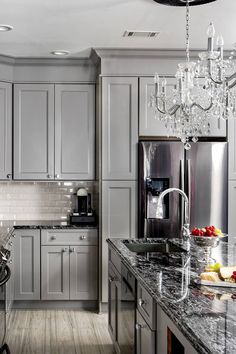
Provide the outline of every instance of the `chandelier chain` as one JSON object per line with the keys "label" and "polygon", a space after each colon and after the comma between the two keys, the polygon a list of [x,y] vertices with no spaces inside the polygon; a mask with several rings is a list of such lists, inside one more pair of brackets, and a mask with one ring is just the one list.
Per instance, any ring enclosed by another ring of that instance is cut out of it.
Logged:
{"label": "chandelier chain", "polygon": [[187,0],[186,5],[186,54],[187,60],[189,63],[190,59],[190,13],[189,0]]}

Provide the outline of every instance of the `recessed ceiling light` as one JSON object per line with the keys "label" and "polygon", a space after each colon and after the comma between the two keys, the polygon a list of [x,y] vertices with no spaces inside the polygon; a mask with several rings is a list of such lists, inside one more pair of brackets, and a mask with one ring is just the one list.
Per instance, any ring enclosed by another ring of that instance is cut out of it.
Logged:
{"label": "recessed ceiling light", "polygon": [[56,50],[51,52],[52,55],[61,56],[66,56],[70,54],[70,52],[65,50]]}
{"label": "recessed ceiling light", "polygon": [[13,30],[13,26],[8,25],[0,24],[0,31],[3,31],[4,32]]}

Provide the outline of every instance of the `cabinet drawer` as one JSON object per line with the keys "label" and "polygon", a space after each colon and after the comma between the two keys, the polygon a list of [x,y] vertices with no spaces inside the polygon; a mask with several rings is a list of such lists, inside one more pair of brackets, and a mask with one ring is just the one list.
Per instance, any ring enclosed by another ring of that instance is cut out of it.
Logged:
{"label": "cabinet drawer", "polygon": [[151,330],[146,322],[142,316],[140,315],[139,311],[136,311],[136,321],[137,319],[136,326],[136,353],[139,354],[147,353],[150,354],[155,354],[156,352],[156,331]]}
{"label": "cabinet drawer", "polygon": [[156,330],[156,305],[155,301],[149,293],[139,284],[138,283],[137,292],[137,307],[139,311],[142,315],[152,330]]}
{"label": "cabinet drawer", "polygon": [[92,229],[70,230],[57,230],[49,229],[47,230],[42,230],[41,237],[41,244],[44,245],[97,245],[97,231],[96,229]]}

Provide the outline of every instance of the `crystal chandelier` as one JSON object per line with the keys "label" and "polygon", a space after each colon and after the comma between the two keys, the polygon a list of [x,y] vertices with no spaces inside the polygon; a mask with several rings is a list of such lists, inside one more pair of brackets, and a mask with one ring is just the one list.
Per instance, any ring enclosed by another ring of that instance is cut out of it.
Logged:
{"label": "crystal chandelier", "polygon": [[151,96],[150,106],[155,107],[155,117],[164,123],[168,131],[169,136],[174,136],[180,139],[184,144],[185,149],[191,149],[190,141],[197,142],[199,136],[207,136],[210,132],[210,124],[212,119],[220,119],[220,117],[227,119],[230,115],[234,115],[236,110],[236,99],[235,90],[231,90],[236,84],[236,68],[233,60],[235,52],[233,51],[228,59],[224,59],[223,50],[224,42],[222,36],[218,37],[216,42],[218,50],[214,50],[214,41],[215,31],[212,22],[207,30],[208,40],[208,47],[206,52],[199,53],[199,60],[196,62],[190,61],[190,45],[189,26],[190,22],[189,11],[189,4],[190,0],[186,0],[186,61],[182,63],[178,64],[176,75],[176,85],[172,92],[167,93],[167,83],[166,79],[161,80],[156,72],[154,77],[155,91]]}

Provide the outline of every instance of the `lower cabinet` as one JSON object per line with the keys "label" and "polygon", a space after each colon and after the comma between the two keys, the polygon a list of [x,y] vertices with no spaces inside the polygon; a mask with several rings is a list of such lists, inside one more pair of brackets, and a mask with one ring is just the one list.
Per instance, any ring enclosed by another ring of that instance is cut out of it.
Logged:
{"label": "lower cabinet", "polygon": [[140,311],[136,311],[136,354],[144,354],[142,353],[155,354],[156,352],[156,331],[151,330],[150,328],[139,312]]}
{"label": "lower cabinet", "polygon": [[41,246],[41,294],[42,300],[97,300],[97,246],[57,246]]}
{"label": "lower cabinet", "polygon": [[197,354],[197,352],[186,338],[178,329],[164,312],[158,305],[157,307],[157,354]]}
{"label": "lower cabinet", "polygon": [[15,230],[14,253],[14,300],[40,300],[40,230],[21,229],[19,230]]}
{"label": "lower cabinet", "polygon": [[120,352],[119,351],[118,338],[118,334],[119,328],[118,326],[119,322],[119,296],[121,283],[120,282],[120,275],[111,264],[111,262],[109,262],[108,281],[108,325],[109,331],[112,337],[113,341],[116,351]]}

